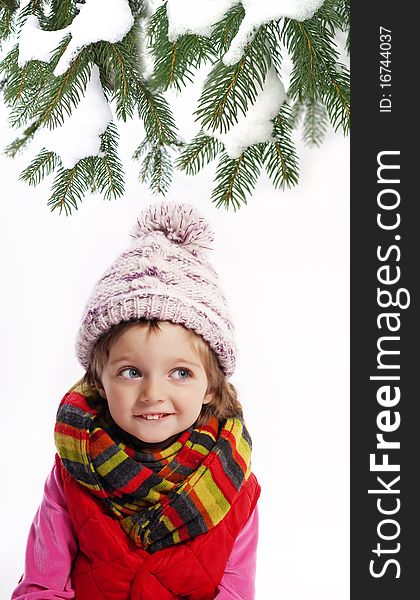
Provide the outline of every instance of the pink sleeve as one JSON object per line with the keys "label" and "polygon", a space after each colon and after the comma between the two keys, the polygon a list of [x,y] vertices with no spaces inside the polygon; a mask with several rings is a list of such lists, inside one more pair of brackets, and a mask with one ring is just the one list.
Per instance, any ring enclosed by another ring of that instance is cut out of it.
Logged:
{"label": "pink sleeve", "polygon": [[258,536],[258,512],[256,506],[253,512],[245,525],[239,534],[236,540],[230,556],[223,576],[218,588],[219,592],[214,600],[254,600],[255,596],[255,585],[256,555]]}
{"label": "pink sleeve", "polygon": [[12,594],[12,600],[69,600],[74,598],[70,577],[71,565],[77,551],[77,546],[73,529],[56,466],[55,464],[45,483],[43,499],[31,526],[27,542],[25,561],[25,572],[19,583]]}

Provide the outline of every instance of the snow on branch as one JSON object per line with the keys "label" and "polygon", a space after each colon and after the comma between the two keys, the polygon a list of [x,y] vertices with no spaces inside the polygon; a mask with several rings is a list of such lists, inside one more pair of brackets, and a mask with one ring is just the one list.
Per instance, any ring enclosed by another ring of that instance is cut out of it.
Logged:
{"label": "snow on branch", "polygon": [[91,76],[86,89],[85,95],[71,115],[65,120],[63,125],[48,131],[44,130],[40,134],[44,147],[55,152],[61,159],[63,167],[67,169],[74,167],[79,160],[91,156],[99,156],[101,144],[101,136],[105,131],[112,120],[111,110],[102,90],[98,68],[95,64],[92,69]]}
{"label": "snow on branch", "polygon": [[167,0],[167,12],[169,24],[168,31],[168,37],[169,41],[174,42],[181,36],[187,34],[194,34],[206,37],[210,37],[213,25],[222,19],[225,14],[229,9],[238,4],[238,0],[200,0],[199,9],[196,0]]}
{"label": "snow on branch", "polygon": [[79,12],[68,27],[54,31],[42,31],[37,17],[30,15],[22,28],[19,41],[19,67],[23,67],[29,60],[37,60],[49,62],[53,52],[66,35],[71,34],[71,39],[66,49],[60,59],[54,71],[54,76],[60,76],[66,72],[81,50],[90,44],[101,41],[113,43],[121,41],[134,25],[134,18],[127,0],[87,0],[84,4],[78,4]]}
{"label": "snow on branch", "polygon": [[82,48],[92,43],[100,41],[105,41],[115,43],[122,40],[125,35],[130,31],[134,23],[134,19],[127,0],[86,0],[85,4],[79,5],[80,9],[70,26],[71,40],[68,46],[59,61],[54,71],[54,75],[58,76],[66,72],[70,65]]}
{"label": "snow on branch", "polygon": [[37,60],[45,62],[49,62],[54,51],[63,39],[70,31],[69,27],[56,31],[45,31],[41,29],[38,18],[31,14],[27,19],[21,30],[19,41],[18,67],[23,68],[30,60]]}
{"label": "snow on branch", "polygon": [[278,114],[286,96],[284,87],[273,66],[268,71],[262,89],[259,90],[254,104],[249,106],[246,113],[238,117],[238,121],[232,125],[228,131],[224,133],[220,132],[215,132],[210,129],[204,128],[205,133],[214,137],[223,143],[226,152],[230,159],[237,159],[243,152],[247,148],[257,143],[271,141],[274,125],[272,121]]}
{"label": "snow on branch", "polygon": [[241,0],[245,10],[245,15],[237,34],[233,40],[229,49],[223,58],[223,62],[227,65],[234,64],[239,60],[246,46],[253,38],[258,28],[262,25],[284,17],[302,21],[312,17],[316,11],[323,4],[324,0]]}
{"label": "snow on branch", "polygon": [[[90,190],[97,191],[107,198],[120,196],[124,191],[123,167],[119,159],[117,122],[130,120],[137,114],[143,123],[145,137],[132,156],[141,160],[139,179],[157,193],[166,194],[171,181],[174,166],[193,176],[210,162],[218,158],[211,200],[218,206],[240,206],[252,192],[260,173],[265,170],[275,187],[280,189],[297,184],[299,174],[298,158],[293,138],[300,113],[305,143],[320,144],[329,124],[347,134],[350,117],[350,81],[348,67],[341,63],[336,33],[349,31],[349,0],[73,0],[69,3],[55,0],[10,0],[0,10],[0,43],[13,34],[19,41],[0,63],[0,77],[12,127],[25,127],[24,132],[6,149],[11,157],[31,142],[41,143],[41,151],[22,174],[22,179],[35,186],[47,175],[56,172],[49,204],[52,208],[71,212]],[[211,66],[193,115],[200,125],[198,134],[189,142],[183,140],[183,131],[178,134],[169,99],[163,94],[171,87],[180,91],[203,65]],[[283,82],[283,52],[288,52],[292,66],[286,95]],[[146,72],[144,57],[148,52],[152,73]],[[110,103],[115,105],[115,125],[112,121]]]}
{"label": "snow on branch", "polygon": [[175,41],[179,37],[185,34],[190,33],[209,37],[215,24],[234,6],[241,2],[245,11],[245,15],[240,25],[239,29],[222,61],[227,65],[233,65],[239,61],[247,44],[251,42],[259,27],[272,21],[285,17],[301,21],[311,18],[322,5],[325,0],[239,0],[223,0],[216,2],[212,0],[200,0],[199,10],[194,0],[167,0],[167,9],[169,25],[168,34],[170,41]]}

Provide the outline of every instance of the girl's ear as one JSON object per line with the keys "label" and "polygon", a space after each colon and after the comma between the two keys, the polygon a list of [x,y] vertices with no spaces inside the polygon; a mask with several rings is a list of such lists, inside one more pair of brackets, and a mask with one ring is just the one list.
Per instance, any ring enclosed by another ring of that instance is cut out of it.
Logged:
{"label": "girl's ear", "polygon": [[203,405],[208,404],[212,401],[214,396],[212,392],[209,392],[208,394],[207,392],[203,400]]}

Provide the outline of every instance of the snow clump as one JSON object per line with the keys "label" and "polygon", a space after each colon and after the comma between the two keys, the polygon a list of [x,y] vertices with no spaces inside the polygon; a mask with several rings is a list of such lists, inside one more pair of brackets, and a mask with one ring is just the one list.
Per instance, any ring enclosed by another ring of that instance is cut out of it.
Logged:
{"label": "snow clump", "polygon": [[111,110],[102,90],[98,67],[94,64],[84,96],[72,113],[64,122],[64,124],[49,131],[43,130],[40,134],[40,138],[44,146],[60,156],[63,167],[68,169],[73,168],[78,161],[86,157],[99,155],[101,143],[100,135],[104,133],[112,118]]}
{"label": "snow clump", "polygon": [[[247,44],[252,40],[258,28],[262,25],[281,18],[286,17],[300,21],[311,18],[325,0],[240,0],[245,10],[245,14],[238,31],[223,59],[225,65],[232,65],[239,61]],[[168,33],[170,41],[175,41],[179,36],[189,33],[210,37],[213,25],[222,19],[228,10],[239,3],[239,0],[200,0],[199,4],[193,0],[168,0],[167,7],[169,26]]]}
{"label": "snow clump", "polygon": [[41,29],[38,18],[31,14],[27,19],[21,30],[19,40],[18,67],[23,68],[30,60],[37,60],[47,62],[51,60],[52,54],[66,35],[70,32],[70,27],[55,31],[45,31]]}
{"label": "snow clump", "polygon": [[167,0],[167,12],[169,25],[168,30],[168,35],[169,41],[174,42],[181,36],[187,34],[194,34],[209,37],[212,32],[212,26],[223,18],[224,14],[232,7],[238,4],[238,0],[200,0],[199,4],[194,0]]}
{"label": "snow clump", "polygon": [[21,68],[30,60],[50,61],[53,52],[67,34],[71,34],[71,39],[66,49],[60,59],[54,71],[54,76],[60,76],[66,72],[82,48],[92,43],[103,41],[114,43],[121,41],[130,30],[135,22],[127,0],[86,0],[85,4],[78,4],[79,13],[74,17],[73,21],[68,27],[54,31],[43,31],[36,16],[30,15],[22,28],[19,39],[19,56],[18,63]]}
{"label": "snow clump", "polygon": [[79,14],[75,16],[72,23],[69,27],[72,38],[66,50],[60,59],[54,71],[54,75],[58,76],[65,73],[82,48],[92,43],[103,41],[114,43],[121,41],[130,30],[135,22],[127,0],[86,0],[86,4],[78,4]]}
{"label": "snow clump", "polygon": [[223,62],[227,65],[232,65],[237,63],[240,59],[247,44],[251,42],[256,32],[260,26],[274,20],[284,17],[301,21],[311,18],[324,2],[324,0],[241,0],[245,10],[245,14],[238,31],[232,42],[230,47],[223,58]]}
{"label": "snow clump", "polygon": [[246,148],[254,144],[272,140],[273,126],[273,120],[278,114],[286,96],[283,84],[277,75],[275,69],[271,68],[268,72],[264,83],[253,105],[248,105],[248,109],[245,115],[240,116],[237,123],[234,123],[226,133],[215,132],[205,128],[205,133],[214,137],[223,143],[226,152],[231,159],[235,159],[239,157]]}

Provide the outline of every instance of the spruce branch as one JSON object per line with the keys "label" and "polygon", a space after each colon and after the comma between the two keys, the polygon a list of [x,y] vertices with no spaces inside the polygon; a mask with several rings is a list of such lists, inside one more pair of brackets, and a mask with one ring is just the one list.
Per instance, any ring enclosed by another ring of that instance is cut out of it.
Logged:
{"label": "spruce branch", "polygon": [[340,5],[347,0],[325,0],[321,6],[313,17],[321,23],[323,27],[328,27],[332,34],[335,34],[336,30],[338,29],[342,30],[343,24],[344,15],[340,9]]}
{"label": "spruce branch", "polygon": [[337,70],[335,74],[329,72],[328,76],[331,84],[328,88],[322,95],[322,99],[325,105],[329,115],[331,123],[336,132],[341,127],[345,135],[348,134],[350,126],[350,75],[347,68],[342,65],[342,70]]}
{"label": "spruce branch", "polygon": [[282,38],[286,46],[291,53],[294,66],[291,77],[291,82],[288,92],[291,99],[321,100],[326,106],[331,121],[336,131],[340,126],[344,133],[348,132],[350,119],[349,86],[350,82],[348,68],[338,62],[338,51],[334,39],[334,28],[329,26],[328,21],[314,17],[303,22],[285,19],[282,31]]}
{"label": "spruce branch", "polygon": [[92,46],[93,61],[99,66],[101,74],[101,79],[105,88],[110,92],[110,101],[115,100],[116,104],[116,112],[117,118],[126,121],[133,116],[137,99],[137,83],[140,79],[139,64],[137,41],[138,29],[136,24],[125,37],[119,43],[99,42]]}
{"label": "spruce branch", "polygon": [[273,137],[272,141],[266,144],[263,158],[263,162],[267,173],[271,180],[275,188],[279,188],[290,187],[297,184],[299,175],[298,160],[294,144],[292,139],[293,123],[291,112],[288,105],[284,103],[279,114],[274,120]]}
{"label": "spruce branch", "polygon": [[148,138],[144,138],[132,155],[132,159],[137,161],[141,159],[147,151],[149,144]]}
{"label": "spruce branch", "polygon": [[138,112],[140,119],[143,121],[148,141],[155,140],[160,144],[172,144],[177,143],[176,126],[168,103],[162,95],[147,88],[145,84],[138,80],[137,85],[137,94]]}
{"label": "spruce branch", "polygon": [[174,42],[168,40],[168,21],[166,9],[166,4],[157,10],[150,18],[147,29],[148,45],[154,59],[154,70],[149,82],[152,88],[164,91],[173,86],[179,91],[189,82],[194,82],[194,71],[200,67],[205,61],[216,59],[216,53],[210,40],[202,36],[194,35],[183,35]]}
{"label": "spruce branch", "polygon": [[69,26],[78,12],[77,8],[78,0],[50,0],[50,4],[51,8],[49,12],[44,12],[42,22],[41,20],[42,29],[47,30],[58,30]]}
{"label": "spruce branch", "polygon": [[297,128],[301,123],[305,113],[306,101],[302,100],[297,100],[291,105],[290,112],[290,123],[293,128]]}
{"label": "spruce branch", "polygon": [[272,64],[274,67],[279,78],[282,79],[282,50],[283,50],[280,30],[279,23],[274,20],[265,26],[267,35],[267,43],[266,41],[267,48],[270,54]]}
{"label": "spruce branch", "polygon": [[46,64],[38,61],[32,61],[22,68],[18,67],[18,47],[16,44],[12,50],[8,53],[0,64],[0,72],[5,76],[5,85],[3,89],[3,94],[5,102],[10,106],[14,106],[26,97],[33,103],[36,94],[41,88],[49,74],[49,70]]}
{"label": "spruce branch", "polygon": [[114,199],[124,194],[124,181],[122,164],[119,159],[117,151],[119,136],[116,126],[111,122],[101,137],[101,154],[97,157],[93,157],[94,166],[93,171],[94,176],[93,180],[98,191],[103,194],[106,200]]}
{"label": "spruce branch", "polygon": [[19,30],[26,20],[28,16],[32,15],[37,16],[38,19],[42,20],[44,17],[43,4],[43,0],[30,0],[27,4],[20,9],[17,16],[17,23]]}
{"label": "spruce branch", "polygon": [[188,175],[195,175],[207,164],[214,160],[221,151],[223,146],[217,139],[200,131],[185,148],[176,161],[175,164],[179,169],[184,171]]}
{"label": "spruce branch", "polygon": [[342,32],[347,32],[346,47],[347,53],[350,53],[350,0],[335,0],[334,2],[337,13],[340,20],[340,28]]}
{"label": "spruce branch", "polygon": [[22,150],[26,147],[33,138],[40,125],[38,120],[27,127],[23,132],[21,137],[17,138],[6,147],[4,151],[5,154],[10,157],[13,158]]}
{"label": "spruce branch", "polygon": [[143,0],[128,0],[129,5],[133,15],[143,18],[146,16],[147,10],[147,4],[148,3]]}
{"label": "spruce branch", "polygon": [[12,107],[10,112],[9,121],[12,127],[22,127],[35,116],[43,125],[51,128],[62,124],[66,115],[70,115],[73,109],[77,105],[84,93],[90,77],[92,62],[90,49],[86,48],[82,50],[66,73],[59,77],[53,75],[54,67],[69,41],[68,35],[58,47],[54,53],[50,63],[33,60],[28,62],[22,69],[18,65],[18,46],[16,45],[0,64],[0,71],[5,73],[7,81],[4,91],[4,98],[7,104]]}
{"label": "spruce branch", "polygon": [[267,47],[267,28],[263,26],[258,31],[251,43],[247,46],[240,60],[235,65],[229,66],[225,65],[220,61],[216,64],[208,76],[195,113],[203,126],[215,131],[227,132],[232,124],[238,121],[239,111],[245,115],[249,104],[253,104],[263,86],[267,72],[271,65],[270,53]]}
{"label": "spruce branch", "polygon": [[231,207],[236,211],[242,204],[247,204],[247,195],[251,194],[257,182],[260,172],[263,159],[264,148],[264,144],[257,144],[246,149],[237,159],[230,159],[226,152],[222,152],[217,168],[215,178],[216,186],[213,191],[211,197],[217,208],[223,206],[227,209]]}
{"label": "spruce branch", "polygon": [[175,123],[168,103],[162,95],[147,88],[140,79],[137,83],[137,99],[139,116],[143,121],[146,134],[145,138],[133,154],[133,159],[138,160],[145,154],[139,174],[139,180],[149,184],[150,189],[155,193],[164,195],[169,189],[173,173],[172,159],[169,151],[169,147],[177,147],[181,145],[177,137]]}
{"label": "spruce branch", "polygon": [[2,42],[6,40],[15,33],[15,22],[18,8],[19,8],[19,0],[0,0],[0,47],[1,49]]}
{"label": "spruce branch", "polygon": [[45,177],[49,175],[61,164],[61,159],[54,153],[43,148],[31,163],[21,173],[19,177],[20,180],[25,182],[32,186],[38,185]]}
{"label": "spruce branch", "polygon": [[29,94],[25,94],[21,99],[11,110],[9,114],[9,122],[12,128],[17,128],[24,127],[30,122],[37,118],[36,109],[36,105],[35,103]]}
{"label": "spruce branch", "polygon": [[328,125],[328,113],[324,104],[316,100],[308,100],[305,104],[305,110],[303,126],[303,140],[307,146],[320,146],[324,140]]}
{"label": "spruce branch", "polygon": [[60,165],[56,176],[52,185],[52,193],[47,203],[51,208],[52,211],[57,210],[60,214],[64,211],[65,215],[70,215],[73,209],[77,209],[79,204],[92,187],[92,158],[87,158],[80,160],[72,169],[65,169]]}
{"label": "spruce branch", "polygon": [[139,174],[139,180],[144,183],[148,184],[153,193],[165,195],[169,189],[171,184],[173,171],[172,162],[169,151],[165,145],[157,143],[147,143],[137,149],[136,154],[138,158],[142,153],[147,152],[144,158]]}
{"label": "spruce branch", "polygon": [[[40,120],[46,127],[53,128],[62,125],[66,115],[70,116],[74,107],[79,103],[84,94],[91,75],[92,63],[91,48],[88,47],[81,50],[69,68],[63,75],[56,77],[51,73],[51,77],[47,80],[38,103]],[[67,37],[58,48],[52,59],[50,68],[53,70],[60,57],[69,41],[69,37]]]}
{"label": "spruce branch", "polygon": [[38,185],[43,179],[57,169],[57,174],[53,183],[51,196],[48,203],[52,210],[59,210],[71,215],[72,210],[78,208],[78,203],[82,201],[88,191],[99,191],[107,200],[121,196],[124,192],[124,182],[122,166],[117,154],[117,149],[119,136],[115,125],[111,123],[101,137],[101,152],[99,156],[88,157],[80,160],[73,168],[63,169],[60,157],[53,152],[44,148],[20,175],[20,179],[32,186]]}
{"label": "spruce branch", "polygon": [[243,5],[240,3],[231,8],[219,22],[213,26],[211,38],[211,44],[220,58],[226,53],[239,29],[241,23],[245,15],[245,11]]}
{"label": "spruce branch", "polygon": [[[82,49],[67,71],[58,78],[52,74],[70,39],[64,38],[48,63],[32,60],[21,69],[18,64],[18,46],[13,49],[0,64],[0,80],[5,100],[10,108],[10,125],[24,129],[23,133],[7,147],[6,152],[12,156],[28,145],[38,128],[56,128],[77,106],[85,92],[93,64],[98,65],[102,87],[108,101],[114,103],[117,118],[128,122],[137,112],[144,125],[145,137],[132,157],[142,160],[139,177],[157,193],[166,193],[171,182],[173,151],[182,148],[175,165],[187,174],[195,175],[209,162],[219,158],[212,200],[219,206],[239,208],[251,193],[262,169],[266,170],[276,188],[294,185],[298,179],[298,161],[292,138],[293,129],[303,120],[303,139],[309,145],[321,144],[329,120],[336,130],[340,128],[346,133],[349,125],[349,70],[340,63],[335,38],[338,31],[349,32],[349,0],[326,0],[312,18],[303,22],[284,18],[259,26],[236,64],[226,65],[222,61],[238,31],[245,14],[242,2],[231,8],[218,23],[211,24],[211,37],[187,34],[171,42],[168,38],[168,15],[164,4],[152,16],[142,0],[128,0],[136,25],[117,43],[95,42]],[[58,156],[44,148],[20,176],[34,186],[47,175],[56,171],[49,205],[55,210],[71,213],[89,190],[97,190],[107,199],[122,195],[124,186],[122,165],[118,156],[118,132],[112,123],[104,132],[99,156],[84,158],[71,169],[64,169]],[[226,133],[255,102],[265,84],[268,70],[274,66],[279,77],[283,78],[281,62],[283,43],[291,55],[293,67],[288,96],[293,106],[284,105],[276,118],[271,139],[249,147],[236,159],[229,158],[222,143],[207,131]],[[0,0],[0,40],[19,30],[29,15],[36,15],[43,31],[57,31],[71,24],[78,11],[77,0],[31,0],[20,10],[17,0]],[[214,64],[205,84],[195,114],[203,129],[187,144],[180,143],[170,105],[162,93],[171,87],[180,91],[194,78],[196,70],[208,61]],[[154,62],[154,71],[149,81],[145,82],[141,66],[139,25],[142,20]]]}
{"label": "spruce branch", "polygon": [[5,76],[5,84],[3,90],[3,96],[6,104],[10,106],[9,122],[12,127],[24,127],[37,117],[38,104],[38,100],[42,93],[47,80],[51,75],[47,64],[39,61],[30,61],[24,68],[19,68],[17,63],[18,55],[18,46],[16,45],[6,56],[0,64],[0,72]]}

